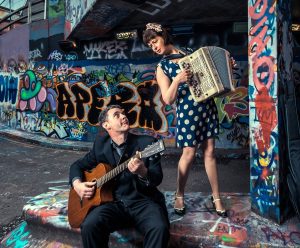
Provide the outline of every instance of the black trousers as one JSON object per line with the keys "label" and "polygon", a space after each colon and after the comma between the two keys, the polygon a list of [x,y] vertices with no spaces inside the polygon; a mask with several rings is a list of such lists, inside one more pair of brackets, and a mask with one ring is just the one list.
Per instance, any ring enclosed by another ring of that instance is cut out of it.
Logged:
{"label": "black trousers", "polygon": [[97,207],[90,211],[81,226],[81,233],[83,244],[85,248],[108,248],[109,234],[115,231],[129,226],[133,226],[144,235],[144,248],[165,248],[168,246],[169,236],[169,222],[166,213],[160,205],[150,200],[145,199],[134,203],[127,207],[121,202],[113,202],[104,204]]}

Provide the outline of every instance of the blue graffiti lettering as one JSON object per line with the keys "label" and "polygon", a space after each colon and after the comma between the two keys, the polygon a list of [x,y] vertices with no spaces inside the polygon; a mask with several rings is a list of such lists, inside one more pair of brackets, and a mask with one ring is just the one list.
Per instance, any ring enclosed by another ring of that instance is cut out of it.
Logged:
{"label": "blue graffiti lettering", "polygon": [[11,102],[9,103],[14,104],[16,103],[17,93],[18,78],[14,77],[10,75],[0,75],[0,102]]}

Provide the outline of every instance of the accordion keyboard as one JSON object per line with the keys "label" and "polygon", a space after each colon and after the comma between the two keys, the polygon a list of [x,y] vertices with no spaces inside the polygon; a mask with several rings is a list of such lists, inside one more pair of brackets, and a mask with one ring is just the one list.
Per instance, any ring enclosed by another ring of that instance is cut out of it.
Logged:
{"label": "accordion keyboard", "polygon": [[230,56],[229,52],[223,49],[218,47],[211,46],[209,47],[203,47],[199,49],[191,54],[180,59],[178,62],[181,69],[190,69],[193,73],[193,78],[187,82],[189,86],[190,91],[195,101],[199,102],[211,97],[223,94],[230,91],[234,90],[234,86],[232,82],[232,73],[230,61],[229,56]]}
{"label": "accordion keyboard", "polygon": [[209,69],[207,64],[206,64],[204,59],[202,55],[198,57],[191,60],[191,65],[194,71],[196,71],[198,72],[193,75],[197,78],[193,78],[192,87],[193,87],[195,96],[199,97],[209,91],[213,86],[212,81],[213,83],[213,79],[210,74],[206,73],[204,73],[200,72],[204,70],[208,71]]}

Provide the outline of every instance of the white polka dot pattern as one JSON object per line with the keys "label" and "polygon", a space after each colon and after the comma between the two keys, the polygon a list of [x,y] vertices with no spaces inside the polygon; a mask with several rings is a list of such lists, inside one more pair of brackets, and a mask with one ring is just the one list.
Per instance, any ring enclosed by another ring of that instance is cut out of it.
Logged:
{"label": "white polka dot pattern", "polygon": [[[185,146],[194,147],[200,143],[208,138],[213,137],[219,134],[219,123],[217,109],[214,100],[210,99],[199,103],[194,101],[188,88],[187,84],[181,84],[178,88],[177,95],[176,106],[177,104],[176,113],[177,118],[176,137],[176,145],[179,147],[187,147]],[[169,60],[163,58],[159,64],[165,74],[171,79],[175,78],[180,71],[178,64],[174,63]]]}

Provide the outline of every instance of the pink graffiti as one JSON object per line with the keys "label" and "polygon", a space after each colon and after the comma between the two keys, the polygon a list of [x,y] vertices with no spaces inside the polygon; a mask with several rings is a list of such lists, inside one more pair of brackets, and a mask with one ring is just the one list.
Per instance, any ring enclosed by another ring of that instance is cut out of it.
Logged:
{"label": "pink graffiti", "polygon": [[259,139],[260,141],[257,143],[259,152],[261,153],[263,152],[270,147],[270,142],[271,132],[276,126],[278,122],[277,119],[275,104],[266,87],[262,87],[255,100],[255,103],[257,115],[260,125],[261,125],[262,133],[263,140]]}
{"label": "pink graffiti", "polygon": [[[249,14],[251,17],[251,18],[256,20],[262,17],[265,13],[267,8],[267,4],[268,0],[263,0],[260,0],[256,1],[254,5],[249,7]],[[260,11],[258,12],[255,11],[258,9],[259,6]],[[261,4],[262,1],[263,1],[262,7]]]}
{"label": "pink graffiti", "polygon": [[27,107],[28,106],[30,110],[35,111],[33,112],[38,112],[41,108],[42,107],[42,103],[46,100],[47,96],[47,92],[45,87],[42,86],[41,89],[37,95],[38,96],[36,96],[32,98],[27,101],[21,100],[19,102],[19,106],[21,111],[24,111]]}
{"label": "pink graffiti", "polygon": [[55,100],[57,96],[56,92],[51,88],[47,88],[47,89],[43,86],[42,85],[41,89],[37,95],[38,96],[36,96],[32,98],[27,101],[21,100],[19,102],[19,107],[21,111],[25,111],[27,108],[35,112],[36,112],[40,111],[43,106],[43,105],[47,100],[49,103],[49,107],[51,111],[51,112],[55,112],[56,108],[56,104]]}
{"label": "pink graffiti", "polygon": [[248,102],[245,100],[244,99],[247,95],[247,88],[242,87],[238,87],[228,98],[231,100],[229,102],[225,104],[224,109],[224,110],[227,114],[230,120],[231,120],[237,116],[240,115],[247,115],[249,114],[248,107]]}
{"label": "pink graffiti", "polygon": [[[249,7],[249,14],[252,20],[260,20],[250,31],[250,35],[254,36],[249,43],[249,48],[248,53],[252,58],[253,80],[255,86],[258,92],[254,99],[258,119],[260,127],[259,129],[263,136],[256,134],[256,141],[259,152],[262,152],[266,150],[270,147],[270,139],[272,130],[277,126],[277,115],[275,105],[275,103],[270,95],[269,91],[274,80],[276,67],[275,60],[272,56],[264,56],[263,52],[266,48],[267,44],[271,41],[271,36],[266,33],[270,29],[267,24],[268,20],[267,13],[272,14],[274,13],[274,5],[269,6],[269,1],[265,0],[257,0],[254,5]],[[260,30],[258,34],[256,32]]]}
{"label": "pink graffiti", "polygon": [[[271,85],[272,85],[274,78],[274,65],[273,58],[269,56],[264,56],[262,57],[257,59],[255,63],[253,65],[253,77],[254,83],[259,93],[265,86],[269,91]],[[260,68],[260,70],[264,69],[265,71],[259,74],[258,72]],[[265,80],[266,79],[268,79],[267,83],[265,84],[261,82]],[[260,75],[258,78],[258,74]]]}

